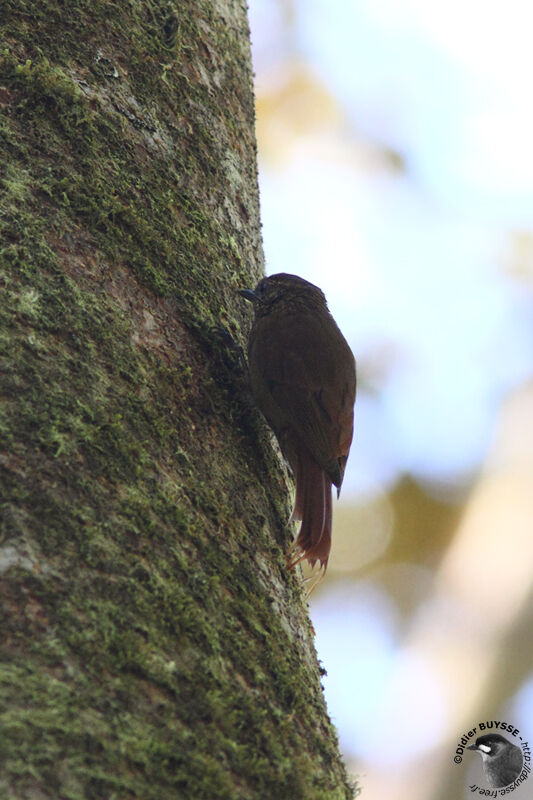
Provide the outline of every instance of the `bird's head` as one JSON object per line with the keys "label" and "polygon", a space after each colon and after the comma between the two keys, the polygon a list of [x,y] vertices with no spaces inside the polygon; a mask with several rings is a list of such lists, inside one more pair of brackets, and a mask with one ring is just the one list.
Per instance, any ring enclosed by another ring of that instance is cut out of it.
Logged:
{"label": "bird's head", "polygon": [[274,306],[281,302],[291,305],[302,302],[309,307],[327,307],[324,294],[318,287],[298,276],[285,273],[280,273],[262,279],[253,290],[249,289],[238,290],[241,296],[253,303],[256,316],[260,316],[271,311]]}
{"label": "bird's head", "polygon": [[515,746],[500,734],[487,734],[477,738],[475,744],[468,746],[468,749],[479,752],[483,760],[491,761],[497,758],[504,752]]}

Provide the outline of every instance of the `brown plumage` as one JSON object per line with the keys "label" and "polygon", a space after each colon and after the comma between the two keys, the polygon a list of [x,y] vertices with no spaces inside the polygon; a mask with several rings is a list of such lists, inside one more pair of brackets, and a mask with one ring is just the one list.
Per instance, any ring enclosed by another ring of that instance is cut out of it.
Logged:
{"label": "brown plumage", "polygon": [[330,553],[332,513],[331,488],[333,483],[340,491],[353,434],[353,412],[356,385],[355,362],[352,352],[330,313],[323,293],[319,288],[297,276],[281,273],[261,280],[254,291],[244,290],[240,293],[254,303],[255,317],[249,339],[248,352],[251,386],[256,402],[274,431],[295,476],[296,496],[293,519],[301,520],[301,527],[294,546],[297,552],[288,566],[293,567],[303,559],[307,559],[313,567],[318,560],[325,571]]}

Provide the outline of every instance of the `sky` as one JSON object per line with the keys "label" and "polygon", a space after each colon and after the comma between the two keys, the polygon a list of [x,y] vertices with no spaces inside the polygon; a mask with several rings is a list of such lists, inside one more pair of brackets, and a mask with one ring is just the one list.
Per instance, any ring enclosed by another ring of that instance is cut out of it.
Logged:
{"label": "sky", "polygon": [[[444,485],[462,484],[479,467],[488,449],[501,398],[533,373],[532,293],[505,271],[513,232],[531,228],[533,201],[533,113],[528,100],[533,52],[527,41],[533,14],[523,2],[498,7],[479,3],[423,3],[387,0],[311,0],[293,4],[293,18],[287,26],[276,2],[254,0],[250,8],[258,93],[283,81],[288,57],[302,60],[338,102],[343,116],[335,131],[312,131],[280,166],[260,158],[260,189],[267,272],[294,272],[320,285],[358,360],[360,380],[355,446],[346,476],[347,491],[374,492],[394,481],[402,471]],[[362,139],[399,152],[406,171],[364,168],[354,154]]]}
{"label": "sky", "polygon": [[[314,596],[311,610],[319,656],[328,671],[325,684],[328,707],[339,732],[342,749],[365,773],[367,798],[439,799],[449,772],[445,752],[462,719],[506,661],[501,649],[531,590],[531,565],[533,406],[526,388],[533,378],[533,105],[531,101],[533,6],[522,0],[503,4],[460,0],[249,0],[257,101],[261,208],[267,273],[292,272],[320,285],[358,360],[358,385],[354,437],[342,495],[378,504],[406,473],[439,496],[464,498],[465,510],[446,556],[433,572],[413,563],[386,563],[402,585],[417,585],[425,599],[406,620],[384,583],[368,569],[356,581],[341,578]],[[526,729],[533,716],[533,672],[500,709]],[[394,520],[390,519],[383,546],[387,546]],[[386,784],[386,769],[390,767],[395,780]],[[425,789],[413,776],[425,775]]]}

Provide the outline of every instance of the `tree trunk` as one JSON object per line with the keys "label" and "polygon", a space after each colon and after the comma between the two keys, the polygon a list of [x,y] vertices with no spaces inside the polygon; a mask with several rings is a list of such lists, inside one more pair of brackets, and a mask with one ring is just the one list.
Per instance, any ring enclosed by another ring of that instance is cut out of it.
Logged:
{"label": "tree trunk", "polygon": [[77,0],[3,0],[0,7],[0,289],[0,477],[1,482],[0,595],[0,796],[11,798],[190,798],[196,800],[222,798],[348,798],[351,794],[322,696],[317,661],[298,577],[287,572],[283,555],[288,543],[288,483],[265,425],[249,401],[240,347],[249,311],[235,289],[255,283],[262,273],[249,41],[245,4],[239,0]]}

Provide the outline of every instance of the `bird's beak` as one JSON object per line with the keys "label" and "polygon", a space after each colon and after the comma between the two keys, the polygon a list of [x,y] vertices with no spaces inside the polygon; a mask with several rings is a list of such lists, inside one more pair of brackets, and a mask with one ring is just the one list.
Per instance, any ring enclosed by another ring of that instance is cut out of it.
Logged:
{"label": "bird's beak", "polygon": [[252,289],[242,289],[242,290],[238,290],[238,293],[242,296],[247,300],[253,302],[257,301],[257,297]]}
{"label": "bird's beak", "polygon": [[473,745],[467,746],[466,750],[467,749],[472,750],[474,751],[477,751],[479,749],[475,744]]}

